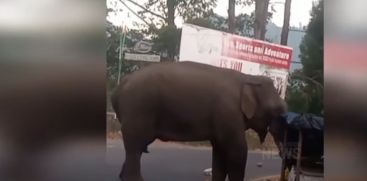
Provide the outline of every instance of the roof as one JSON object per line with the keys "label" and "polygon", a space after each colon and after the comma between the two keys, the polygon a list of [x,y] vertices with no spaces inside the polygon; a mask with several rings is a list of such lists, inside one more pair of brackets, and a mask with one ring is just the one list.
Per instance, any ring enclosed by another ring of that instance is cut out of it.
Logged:
{"label": "roof", "polygon": [[323,131],[324,129],[324,121],[323,117],[320,117],[310,113],[304,113],[300,114],[292,112],[287,112],[289,113],[283,114],[281,119],[284,121],[285,119],[287,126],[299,130],[316,130]]}

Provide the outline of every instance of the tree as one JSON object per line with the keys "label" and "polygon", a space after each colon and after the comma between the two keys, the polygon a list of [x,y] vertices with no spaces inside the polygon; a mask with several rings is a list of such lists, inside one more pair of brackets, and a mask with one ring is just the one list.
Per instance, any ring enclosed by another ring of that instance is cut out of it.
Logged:
{"label": "tree", "polygon": [[245,14],[239,14],[235,19],[235,34],[237,34],[243,36],[250,37],[254,37],[254,32],[253,34],[254,26],[254,17],[252,13],[251,15]]}
{"label": "tree", "polygon": [[175,6],[177,6],[177,1],[175,0],[166,0],[167,8],[167,22],[168,26],[176,27],[175,26],[175,21],[174,23],[175,17]]}
{"label": "tree", "polygon": [[[181,17],[185,20],[193,19],[201,17],[207,17],[214,13],[212,8],[216,5],[216,1],[210,0],[149,0],[143,7],[132,0],[127,0],[142,8],[142,11],[139,11],[139,14],[145,19],[149,19],[156,27],[148,33],[155,35],[155,42],[160,45],[156,47],[167,54],[168,59],[172,61],[174,57],[177,53],[178,48],[178,44],[177,38],[173,38],[161,37],[166,36],[163,32],[169,35],[177,35],[180,31],[176,27],[174,21],[177,16]],[[148,18],[147,14],[152,15]]]}
{"label": "tree", "polygon": [[301,52],[300,57],[303,66],[302,70],[296,71],[290,75],[290,80],[289,87],[287,95],[287,99],[288,105],[291,111],[300,112],[306,112],[313,113],[319,115],[323,115],[323,10],[323,0],[321,0],[313,6],[311,13],[311,18],[310,22],[307,27],[306,34],[303,39],[300,48]]}
{"label": "tree", "polygon": [[[150,19],[153,23],[153,21],[157,22],[156,25],[161,27],[167,25],[174,26],[174,21],[177,16],[181,16],[185,20],[201,17],[205,17],[213,13],[213,8],[216,4],[216,0],[157,0],[148,0],[148,2],[143,5],[138,4],[133,0],[127,0],[130,2],[138,6],[143,9],[139,13],[144,19]],[[154,16],[147,17],[147,14]]]}
{"label": "tree", "polygon": [[175,55],[177,51],[178,53],[178,49],[181,36],[180,31],[181,33],[181,29],[178,29],[174,26],[165,26],[163,27],[157,31],[157,35],[153,38],[154,46],[154,50],[158,52],[161,52],[161,54],[165,54],[167,55],[163,57],[162,61],[172,61]]}
{"label": "tree", "polygon": [[235,0],[228,0],[228,27],[228,32],[230,33],[234,33],[235,27]]}
{"label": "tree", "polygon": [[287,45],[289,29],[290,16],[291,4],[291,0],[286,0],[285,3],[284,14],[284,18],[282,30],[281,35],[281,40],[280,44],[283,45]]}
{"label": "tree", "polygon": [[268,13],[269,0],[255,0],[255,14],[254,33],[254,38],[262,40],[265,40],[265,37],[267,20],[269,12]]}
{"label": "tree", "polygon": [[[202,18],[191,19],[185,22],[192,24],[204,27],[221,31],[228,31],[228,21],[226,18],[214,13],[214,14],[208,17]],[[252,15],[244,14],[240,14],[235,17],[235,21],[234,24],[235,24],[233,33],[239,35],[249,37],[253,37],[253,30],[254,18]]]}
{"label": "tree", "polygon": [[[122,33],[121,28],[113,25],[113,24],[107,21],[106,35],[107,39],[107,50],[106,54],[107,64],[107,84],[109,88],[112,88],[116,86],[118,72],[118,68],[120,45],[120,37]],[[139,31],[134,29],[126,31],[125,46],[126,48],[130,48],[134,46],[136,42],[137,42],[144,39],[144,35]],[[125,61],[122,61],[122,75],[128,72],[130,72],[134,69],[137,67],[133,68],[134,64],[130,64]]]}

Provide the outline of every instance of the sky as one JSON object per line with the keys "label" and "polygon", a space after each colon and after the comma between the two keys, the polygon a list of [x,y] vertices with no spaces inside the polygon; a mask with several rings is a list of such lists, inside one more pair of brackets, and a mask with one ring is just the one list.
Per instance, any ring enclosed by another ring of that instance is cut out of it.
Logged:
{"label": "sky", "polygon": [[[292,0],[291,9],[290,26],[294,26],[298,27],[301,23],[304,27],[307,25],[310,19],[310,13],[312,6],[312,2],[316,0]],[[133,28],[133,22],[135,21],[140,23],[144,23],[142,21],[130,12],[121,3],[117,3],[117,7],[121,7],[124,11],[116,15],[112,15],[106,18],[114,24],[120,26],[122,23],[129,28]],[[283,23],[284,4],[285,0],[270,0],[270,3],[273,4],[276,11],[273,15],[272,22],[278,26],[281,27]],[[228,0],[217,0],[217,5],[214,9],[214,12],[222,16],[227,17]],[[236,15],[244,12],[250,14],[254,9],[254,5],[249,7],[241,8],[240,6],[236,6]],[[136,6],[125,0],[124,1],[127,5],[136,12],[140,10],[140,8]],[[176,18],[175,21],[176,24],[179,28],[183,22],[181,18]],[[148,0],[141,0],[135,1],[142,5]],[[107,7],[108,5],[116,0],[107,0]]]}
{"label": "sky", "polygon": [[94,25],[100,21],[101,14],[104,13],[100,3],[96,1],[85,1],[63,0],[0,0],[0,30],[3,31],[13,32],[18,31],[37,32],[41,32],[62,31],[60,32],[69,31],[66,29],[81,28],[88,27],[92,24]]}

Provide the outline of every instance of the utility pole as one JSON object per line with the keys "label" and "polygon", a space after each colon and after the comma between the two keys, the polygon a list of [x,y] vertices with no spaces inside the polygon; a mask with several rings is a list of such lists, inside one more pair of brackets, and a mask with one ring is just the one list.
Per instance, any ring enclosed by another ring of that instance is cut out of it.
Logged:
{"label": "utility pole", "polygon": [[119,42],[119,58],[118,73],[117,85],[119,85],[121,74],[122,59],[123,51],[125,43],[125,39],[126,35],[125,31],[123,27],[123,25],[121,25],[120,41]]}

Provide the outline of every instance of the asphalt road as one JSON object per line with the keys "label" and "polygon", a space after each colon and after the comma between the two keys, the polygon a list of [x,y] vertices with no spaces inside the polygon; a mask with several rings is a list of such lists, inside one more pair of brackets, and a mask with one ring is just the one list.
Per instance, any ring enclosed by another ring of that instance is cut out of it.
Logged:
{"label": "asphalt road", "polygon": [[[203,173],[204,169],[211,167],[211,148],[200,148],[188,146],[184,146],[173,143],[154,142],[149,148],[150,153],[146,154],[143,154],[142,161],[142,169],[143,177],[148,181],[204,181],[205,177]],[[280,170],[281,162],[280,158],[274,155],[259,153],[249,152],[248,157],[246,171],[246,176],[245,180],[250,180],[258,177],[278,174]],[[124,152],[122,140],[108,140],[107,145],[107,163],[117,175],[119,173],[124,157]],[[257,167],[257,162],[263,162],[263,167]]]}
{"label": "asphalt road", "polygon": [[[30,158],[28,167],[22,164],[17,168],[12,170],[14,175],[20,177],[16,180],[23,181],[84,181],[119,181],[118,175],[124,160],[124,152],[122,140],[107,140],[107,149],[105,142],[95,142],[91,141],[61,144]],[[158,142],[154,142],[149,148],[150,153],[143,155],[142,162],[142,170],[145,181],[204,181],[207,177],[204,176],[203,171],[211,166],[211,148],[202,148],[186,146],[179,144]],[[249,152],[248,156],[245,181],[255,177],[271,175],[279,173],[281,161],[278,157],[265,154]],[[2,149],[0,149],[0,180],[14,180],[16,179],[5,179],[1,172],[2,168],[7,165],[6,160],[11,157]],[[257,167],[257,162],[262,162],[264,167]]]}

